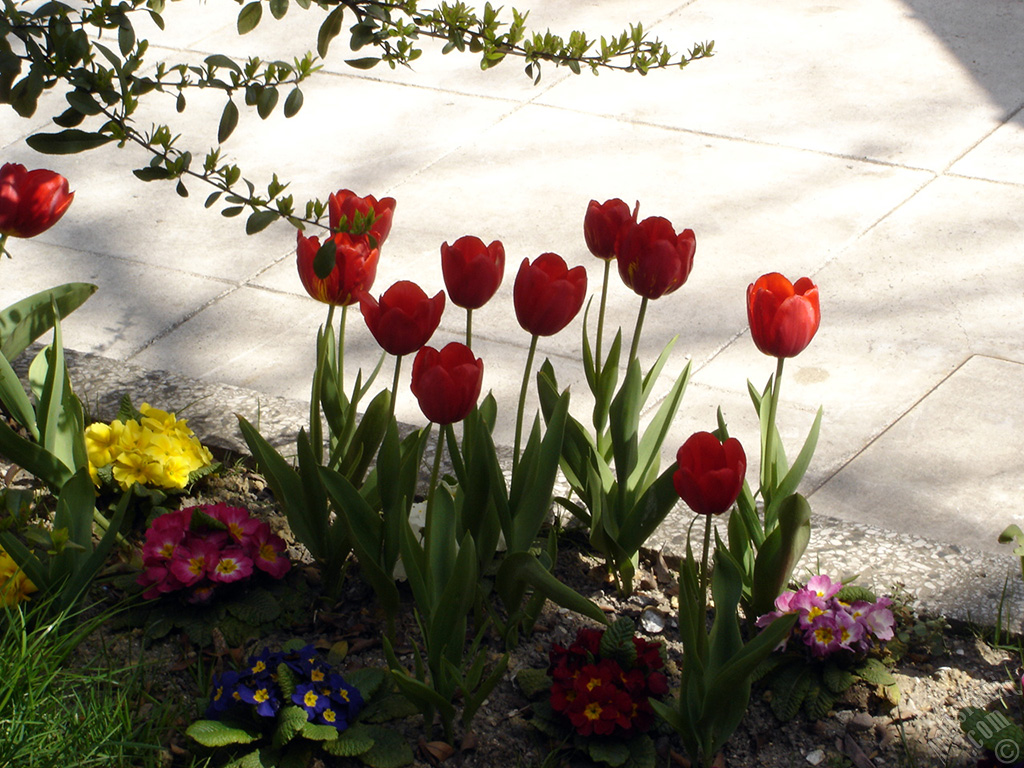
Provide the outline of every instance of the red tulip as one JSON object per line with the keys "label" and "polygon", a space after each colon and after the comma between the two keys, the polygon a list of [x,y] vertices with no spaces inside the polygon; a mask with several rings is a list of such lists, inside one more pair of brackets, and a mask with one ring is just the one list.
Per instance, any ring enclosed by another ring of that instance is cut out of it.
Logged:
{"label": "red tulip", "polygon": [[430,299],[416,283],[408,281],[399,281],[389,288],[380,298],[379,302],[365,292],[359,294],[359,298],[362,314],[371,333],[383,349],[393,355],[405,355],[420,349],[430,338],[438,326],[445,304],[445,295],[443,291]]}
{"label": "red tulip", "polygon": [[622,232],[618,245],[617,262],[620,275],[626,285],[639,295],[649,299],[656,299],[676,290],[686,282],[692,268],[695,249],[695,237],[692,229],[686,229],[677,236],[672,224],[666,219],[659,217],[650,217]]}
{"label": "red tulip", "polygon": [[465,309],[478,309],[490,300],[502,282],[505,262],[504,244],[496,240],[486,247],[480,238],[468,235],[459,238],[450,247],[446,241],[441,247],[442,272],[449,297],[454,304]]}
{"label": "red tulip", "polygon": [[584,236],[588,247],[592,254],[601,259],[608,260],[616,257],[616,246],[619,239],[629,224],[635,224],[635,212],[631,213],[627,204],[617,197],[599,205],[596,200],[590,200],[584,221]]}
{"label": "red tulip", "polygon": [[69,182],[61,175],[49,170],[39,169],[28,171],[22,164],[6,163],[0,169],[0,235],[27,238],[36,236],[54,225],[63,215],[73,200],[75,193],[69,192]]}
{"label": "red tulip", "polygon": [[364,231],[374,238],[373,246],[379,248],[388,236],[392,225],[392,219],[396,201],[392,198],[384,198],[379,201],[373,196],[359,197],[350,190],[344,189],[329,196],[328,204],[329,222],[332,231],[337,231],[339,226],[346,232],[357,226],[357,219],[364,220],[372,214],[375,218],[372,224]]}
{"label": "red tulip", "polygon": [[779,273],[769,273],[759,278],[747,288],[747,314],[752,337],[758,349],[768,355],[780,358],[795,357],[810,343],[818,329],[820,322],[819,296],[817,286],[807,277],[801,278],[794,284]]}
{"label": "red tulip", "polygon": [[481,390],[483,371],[483,361],[475,357],[469,347],[457,342],[451,342],[439,351],[429,346],[422,347],[415,357],[412,372],[411,390],[418,400],[422,412],[432,423],[449,424],[463,420],[475,406]]}
{"label": "red tulip", "polygon": [[684,502],[697,514],[716,515],[725,512],[732,506],[742,489],[746,470],[746,457],[741,445],[735,438],[728,438],[723,444],[714,434],[707,432],[697,432],[685,441],[677,453],[677,469],[673,476],[675,489]]}
{"label": "red tulip", "polygon": [[581,308],[587,292],[587,275],[584,267],[580,266],[569,269],[561,257],[553,253],[544,253],[531,264],[527,258],[523,260],[515,281],[513,294],[515,311],[518,321],[523,328],[532,334],[540,336],[549,336],[558,333],[575,317]]}
{"label": "red tulip", "polygon": [[309,295],[319,301],[338,306],[348,305],[356,302],[356,294],[371,289],[375,276],[380,251],[376,248],[371,248],[364,239],[352,237],[344,232],[331,236],[336,249],[335,264],[330,274],[324,279],[319,278],[314,271],[314,261],[321,244],[317,237],[306,238],[299,232],[297,236],[297,265],[300,278]]}

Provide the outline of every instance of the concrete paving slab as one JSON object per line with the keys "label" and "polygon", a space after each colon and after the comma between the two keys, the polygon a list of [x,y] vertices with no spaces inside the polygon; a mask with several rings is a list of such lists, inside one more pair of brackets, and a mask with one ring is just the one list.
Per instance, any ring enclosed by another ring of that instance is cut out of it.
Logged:
{"label": "concrete paving slab", "polygon": [[[802,354],[787,363],[783,396],[787,401],[811,410],[822,403],[831,422],[841,424],[852,452],[881,433],[974,353],[1024,361],[1024,315],[1021,311],[1021,288],[1024,283],[1024,265],[1018,255],[1023,223],[1009,212],[1024,204],[1024,188],[957,178],[941,178],[932,183],[813,276],[821,292],[822,324],[817,336]],[[724,390],[736,386],[736,372],[763,370],[765,380],[773,365],[746,338],[739,338],[698,372],[695,380]]]}
{"label": "concrete paving slab", "polygon": [[954,174],[1015,184],[1024,184],[1024,113],[1018,112],[1011,120],[999,127],[963,157],[951,166],[950,172]]}
{"label": "concrete paving slab", "polygon": [[[1000,43],[974,41],[955,50],[905,4],[888,0],[872,0],[854,5],[801,0],[767,4],[749,0],[686,3],[657,29],[662,38],[676,40],[715,39],[716,58],[690,66],[683,74],[656,72],[643,79],[628,77],[567,80],[539,98],[538,102],[641,122],[935,170],[946,167],[1011,114],[1004,102],[1024,103],[1024,81],[1015,75],[1024,67],[1024,54],[1013,40],[1024,22],[1024,8],[999,2],[943,3],[940,21],[955,30],[961,27],[992,29]],[[1000,98],[992,98],[989,88],[998,88]],[[982,82],[971,70],[982,70]]]}
{"label": "concrete paving slab", "polygon": [[[571,76],[567,69],[544,65],[539,88],[524,73],[524,63],[518,57],[509,57],[497,67],[482,72],[479,56],[471,53],[442,55],[444,42],[424,37],[416,43],[424,52],[411,66],[392,69],[383,63],[369,70],[358,70],[345,63],[347,59],[374,55],[369,49],[353,52],[347,48],[350,16],[346,20],[343,33],[336,39],[323,63],[324,71],[366,79],[493,98],[507,98],[523,101],[532,100],[552,85]],[[197,11],[196,4],[183,2],[167,9],[169,35],[159,35],[162,46],[169,39],[194,50],[222,52],[245,58],[255,53],[266,59],[292,60],[315,48],[319,28],[327,12],[314,6],[306,12],[293,5],[283,20],[274,20],[266,14],[258,27],[243,37],[233,34],[235,16],[238,9],[231,5],[213,10],[197,6],[210,30],[197,37],[192,24],[182,24]],[[660,23],[670,12],[660,0],[612,0],[581,2],[574,0],[548,0],[531,4],[527,25],[528,33],[550,31],[567,39],[572,30],[581,29],[593,38],[616,36],[641,19],[647,28],[656,31]],[[677,48],[692,45],[693,40],[678,41]],[[506,8],[503,18],[511,21],[510,9]],[[189,28],[189,34],[182,34],[182,25]]]}
{"label": "concrete paving slab", "polygon": [[[245,237],[242,219],[224,219],[214,210],[203,210],[202,200],[208,192],[197,184],[192,184],[193,197],[182,199],[173,192],[173,184],[161,182],[144,183],[132,176],[132,170],[147,165],[145,153],[107,145],[87,153],[57,157],[40,156],[32,152],[5,153],[6,157],[33,167],[51,168],[65,176],[76,195],[74,202],[58,225],[40,235],[36,241],[114,257],[110,268],[116,271],[124,261],[170,268],[186,273],[226,281],[243,281],[295,245],[293,230],[287,225],[269,229],[261,237],[259,246]],[[173,283],[165,283],[162,291],[179,291]],[[38,290],[47,286],[37,281]]]}
{"label": "concrete paving slab", "polygon": [[1017,407],[1024,382],[1024,364],[978,355],[970,359],[811,496],[812,504],[824,504],[832,515],[966,546],[979,550],[1006,553],[1006,548],[996,543],[997,536],[1009,523],[1020,523],[1021,456],[1024,451],[1024,423]]}
{"label": "concrete paving slab", "polygon": [[68,282],[83,282],[96,284],[99,291],[63,323],[64,341],[68,348],[124,359],[144,347],[168,328],[185,321],[191,313],[230,288],[228,284],[161,266],[150,265],[46,244],[37,240],[16,240],[7,244],[14,257],[0,264],[0,306],[7,306],[37,291]]}
{"label": "concrete paving slab", "polygon": [[133,363],[144,367],[178,371],[185,376],[208,381],[217,381],[298,399],[308,399],[315,348],[316,328],[326,319],[326,306],[311,300],[244,287],[233,291],[132,358]]}
{"label": "concrete paving slab", "polygon": [[[658,351],[676,334],[681,334],[680,350],[700,360],[708,358],[745,326],[744,293],[748,282],[768,269],[811,271],[914,192],[928,174],[639,126],[625,128],[614,121],[527,105],[419,176],[390,191],[400,202],[383,262],[416,250],[411,269],[436,272],[439,243],[469,232],[505,242],[508,274],[496,300],[509,296],[520,259],[551,250],[588,269],[593,290],[601,283],[601,264],[586,251],[581,234],[583,217],[589,200],[613,197],[641,201],[641,216],[660,215],[671,219],[677,228],[694,227],[698,242],[694,271],[687,286],[651,305],[645,330],[645,346]],[[640,299],[613,278],[609,323],[632,331]],[[566,355],[578,349],[578,332],[568,331],[553,339]],[[404,232],[414,233],[415,241],[400,242]]]}

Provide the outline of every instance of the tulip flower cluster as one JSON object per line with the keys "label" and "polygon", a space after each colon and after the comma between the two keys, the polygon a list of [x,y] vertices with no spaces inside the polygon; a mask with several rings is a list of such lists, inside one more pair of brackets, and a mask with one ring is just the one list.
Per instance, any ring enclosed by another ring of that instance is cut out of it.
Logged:
{"label": "tulip flower cluster", "polygon": [[249,658],[245,669],[239,672],[228,671],[214,678],[211,699],[206,714],[206,718],[219,719],[241,709],[249,712],[257,719],[275,719],[283,707],[296,706],[304,712],[308,722],[333,727],[340,733],[347,729],[365,703],[360,691],[348,683],[326,663],[311,644],[294,651],[271,651],[267,648]]}
{"label": "tulip flower cluster", "polygon": [[286,555],[284,541],[270,531],[269,524],[253,518],[246,509],[221,504],[185,508],[161,515],[155,519],[146,532],[142,552],[144,568],[136,581],[147,590],[142,595],[149,600],[172,592],[188,591],[190,603],[208,602],[217,586],[245,581],[254,574],[254,567],[276,579],[282,578],[292,566]]}
{"label": "tulip flower cluster", "polygon": [[361,199],[349,190],[341,190],[329,196],[329,221],[331,234],[322,245],[317,237],[305,238],[300,231],[297,235],[297,259],[299,275],[305,289],[314,299],[335,306],[346,306],[356,302],[358,293],[369,290],[374,281],[381,248],[390,231],[395,202],[391,197],[378,201],[372,195]]}
{"label": "tulip flower cluster", "polygon": [[29,599],[30,595],[38,590],[36,585],[29,579],[5,550],[0,546],[0,605],[12,606]]}
{"label": "tulip flower cluster", "polygon": [[805,586],[795,591],[787,591],[777,598],[775,611],[763,615],[757,619],[757,626],[763,627],[785,614],[795,614],[799,617],[790,639],[803,642],[815,657],[821,659],[843,651],[864,654],[881,641],[891,640],[894,636],[895,618],[889,607],[892,601],[884,596],[873,602],[862,600],[846,603],[838,596],[843,586],[841,582],[834,582],[826,575],[818,575],[811,578]]}
{"label": "tulip flower cluster", "polygon": [[213,457],[188,426],[186,420],[144,403],[139,410],[139,418],[92,424],[85,429],[85,438],[90,474],[98,487],[105,471],[109,469],[111,478],[123,491],[136,484],[169,490],[179,490],[186,487],[193,473],[213,465]]}
{"label": "tulip flower cluster", "polygon": [[668,690],[661,644],[635,637],[631,638],[633,661],[624,668],[619,660],[602,657],[601,642],[606,630],[582,628],[568,649],[556,644],[550,649],[548,673],[553,680],[551,688],[551,708],[565,716],[579,735],[626,737],[649,730],[655,719],[650,699],[664,696]]}

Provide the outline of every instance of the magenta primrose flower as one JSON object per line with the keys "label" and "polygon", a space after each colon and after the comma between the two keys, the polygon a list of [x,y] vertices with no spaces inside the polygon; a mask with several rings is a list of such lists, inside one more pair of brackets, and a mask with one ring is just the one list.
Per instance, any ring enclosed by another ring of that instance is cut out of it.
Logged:
{"label": "magenta primrose flower", "polygon": [[241,582],[251,578],[256,571],[261,571],[276,579],[282,578],[292,566],[285,553],[286,546],[281,538],[272,533],[268,524],[252,517],[246,509],[221,504],[188,508],[167,513],[156,518],[147,530],[142,552],[144,569],[136,579],[146,589],[142,596],[149,599],[173,592],[187,592],[188,601],[194,603],[205,602],[211,597],[218,585]]}
{"label": "magenta primrose flower", "polygon": [[[860,601],[849,604],[839,599],[842,582],[832,582],[828,576],[820,575],[811,578],[803,589],[783,593],[775,601],[776,610],[759,617],[755,623],[762,628],[784,614],[798,614],[798,620],[789,639],[801,640],[816,658],[823,658],[842,650],[864,654],[877,643],[891,640],[894,636],[895,619],[890,609],[891,599],[883,597],[874,602]],[[788,641],[784,641],[779,648],[784,648]]]}

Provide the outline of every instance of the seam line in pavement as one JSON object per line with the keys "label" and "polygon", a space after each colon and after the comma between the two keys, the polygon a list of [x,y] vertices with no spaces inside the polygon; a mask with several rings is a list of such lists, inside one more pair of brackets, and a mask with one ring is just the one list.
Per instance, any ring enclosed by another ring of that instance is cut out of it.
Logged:
{"label": "seam line in pavement", "polygon": [[826,485],[843,470],[864,453],[877,441],[895,426],[913,410],[958,372],[972,359],[976,357],[990,357],[986,355],[969,354],[962,362],[957,365],[898,415],[895,419],[886,425],[877,433],[868,438],[866,442],[852,455],[840,464],[814,488],[810,489],[806,495],[809,500],[815,493]]}

